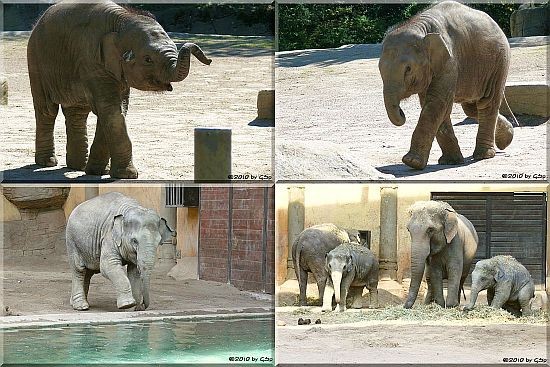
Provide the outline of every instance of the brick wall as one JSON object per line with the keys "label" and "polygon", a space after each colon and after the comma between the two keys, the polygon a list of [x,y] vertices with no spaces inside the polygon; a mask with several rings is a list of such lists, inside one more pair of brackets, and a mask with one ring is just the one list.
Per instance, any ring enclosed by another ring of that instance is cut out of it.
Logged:
{"label": "brick wall", "polygon": [[241,289],[260,291],[274,292],[274,189],[261,187],[253,188],[223,188],[201,188],[200,218],[199,260],[200,266],[199,275],[201,279],[228,282]]}

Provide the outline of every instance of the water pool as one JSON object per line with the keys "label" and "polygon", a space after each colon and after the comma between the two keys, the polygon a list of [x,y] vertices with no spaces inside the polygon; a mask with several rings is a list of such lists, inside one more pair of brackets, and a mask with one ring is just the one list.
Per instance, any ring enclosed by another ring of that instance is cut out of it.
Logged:
{"label": "water pool", "polygon": [[122,323],[118,324],[35,328],[2,330],[4,341],[4,363],[9,364],[38,364],[42,363],[77,364],[154,363],[232,363],[264,363],[273,364],[274,337],[273,318],[241,319],[191,322],[187,321],[157,321],[138,323]]}

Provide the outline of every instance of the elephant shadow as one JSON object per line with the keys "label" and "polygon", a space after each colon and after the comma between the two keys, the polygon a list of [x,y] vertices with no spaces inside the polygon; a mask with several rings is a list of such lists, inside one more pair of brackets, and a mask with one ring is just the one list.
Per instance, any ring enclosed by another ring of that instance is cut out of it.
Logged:
{"label": "elephant shadow", "polygon": [[[392,175],[396,178],[411,177],[433,172],[443,171],[448,169],[452,169],[458,167],[463,167],[480,162],[475,160],[474,160],[473,156],[464,157],[464,162],[459,164],[454,165],[428,164],[425,168],[421,170],[413,169],[402,163],[396,164],[392,164],[381,166],[376,167],[377,170],[383,173]],[[497,151],[496,154],[497,156],[507,154],[503,152]]]}
{"label": "elephant shadow", "polygon": [[273,119],[264,119],[256,118],[248,123],[248,126],[257,127],[275,127],[275,120]]}
{"label": "elephant shadow", "polygon": [[109,177],[111,176],[97,176],[87,175],[83,172],[74,170],[64,167],[56,167],[46,168],[35,164],[31,164],[16,168],[0,171],[0,177],[2,177],[2,182],[7,183],[25,183],[41,181],[54,182],[75,182],[98,183],[113,182],[117,180]]}

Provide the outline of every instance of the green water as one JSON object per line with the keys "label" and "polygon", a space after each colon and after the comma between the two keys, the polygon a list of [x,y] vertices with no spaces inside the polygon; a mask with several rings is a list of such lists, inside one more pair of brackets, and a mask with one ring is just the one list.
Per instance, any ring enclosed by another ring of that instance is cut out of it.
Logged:
{"label": "green water", "polygon": [[192,322],[186,321],[166,321],[104,325],[55,327],[26,329],[3,330],[4,338],[4,363],[33,364],[47,363],[76,364],[154,363],[232,363],[232,357],[235,363],[272,363],[274,343],[273,319],[237,319],[233,320]]}

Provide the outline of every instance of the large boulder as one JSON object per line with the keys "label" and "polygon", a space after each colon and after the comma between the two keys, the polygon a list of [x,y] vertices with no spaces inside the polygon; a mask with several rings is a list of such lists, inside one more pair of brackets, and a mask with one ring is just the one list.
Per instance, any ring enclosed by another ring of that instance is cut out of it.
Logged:
{"label": "large boulder", "polygon": [[550,19],[550,3],[547,3],[541,6],[537,7],[533,5],[525,7],[523,6],[511,14],[510,21],[511,37],[542,36],[550,35],[550,32],[548,19]]}

